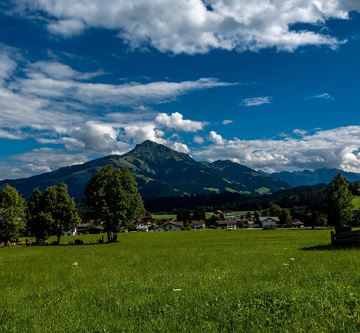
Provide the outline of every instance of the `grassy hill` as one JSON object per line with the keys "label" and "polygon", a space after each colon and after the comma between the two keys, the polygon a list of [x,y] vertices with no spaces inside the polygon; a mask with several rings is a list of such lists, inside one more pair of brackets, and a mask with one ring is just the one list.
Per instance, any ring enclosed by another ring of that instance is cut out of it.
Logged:
{"label": "grassy hill", "polygon": [[[360,263],[358,250],[326,250],[324,246],[330,242],[329,231],[293,230],[260,231],[242,230],[228,232],[217,230],[165,233],[136,233],[120,234],[119,243],[87,246],[73,246],[21,247],[0,249],[0,288],[1,292],[0,313],[0,331],[5,332],[161,332],[358,332],[360,327],[360,272],[358,268]],[[83,236],[84,240],[95,241],[99,236]],[[68,242],[72,237],[63,237],[63,242]]]}

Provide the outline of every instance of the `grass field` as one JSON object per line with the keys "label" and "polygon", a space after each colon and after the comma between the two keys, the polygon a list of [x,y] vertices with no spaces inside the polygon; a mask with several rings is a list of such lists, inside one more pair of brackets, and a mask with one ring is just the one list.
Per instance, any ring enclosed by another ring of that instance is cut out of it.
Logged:
{"label": "grass field", "polygon": [[[227,231],[216,230],[167,233],[133,233],[121,234],[117,244],[72,246],[22,247],[0,249],[0,332],[226,332],[360,332],[360,251],[355,249],[341,250],[329,250],[325,245],[329,243],[329,230],[278,230],[272,231],[250,230]],[[95,241],[100,236],[82,236],[85,241]],[[68,242],[72,237],[63,237],[63,241]]]}
{"label": "grass field", "polygon": [[360,196],[354,196],[353,200],[353,204],[355,209],[360,209]]}

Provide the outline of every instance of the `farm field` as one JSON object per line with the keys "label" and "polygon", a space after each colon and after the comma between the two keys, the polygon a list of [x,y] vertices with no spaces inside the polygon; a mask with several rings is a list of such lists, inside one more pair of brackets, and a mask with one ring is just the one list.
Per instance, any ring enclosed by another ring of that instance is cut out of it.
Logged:
{"label": "farm field", "polygon": [[[325,246],[330,242],[329,230],[276,230],[272,231],[252,230],[210,230],[161,233],[134,233],[120,234],[118,244],[108,244],[73,246],[17,247],[0,249],[0,332],[221,332],[265,332],[269,331],[286,332],[360,332],[360,249],[332,250]],[[82,237],[62,237],[63,245],[75,238],[81,238],[87,242],[95,242],[100,235],[87,235]]]}

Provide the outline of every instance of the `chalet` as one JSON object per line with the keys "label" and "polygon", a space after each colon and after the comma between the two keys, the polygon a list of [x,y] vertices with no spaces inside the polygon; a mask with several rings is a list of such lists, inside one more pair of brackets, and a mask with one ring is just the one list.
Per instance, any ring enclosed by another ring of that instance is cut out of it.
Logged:
{"label": "chalet", "polygon": [[259,217],[259,221],[260,225],[262,228],[270,226],[276,226],[280,221],[281,220],[277,217],[272,217],[266,216],[264,217]]}
{"label": "chalet", "polygon": [[292,223],[291,226],[295,228],[302,228],[304,227],[304,223],[299,220],[295,219]]}
{"label": "chalet", "polygon": [[154,229],[154,231],[158,232],[167,231],[178,231],[182,229],[183,229],[184,225],[182,221],[179,221],[171,220]]}
{"label": "chalet", "polygon": [[192,221],[192,229],[196,230],[201,229],[205,229],[205,221],[203,220],[196,220]]}
{"label": "chalet", "polygon": [[218,220],[220,221],[216,221],[217,228],[222,229],[230,229],[228,230],[236,229],[237,225],[237,222],[233,220]]}
{"label": "chalet", "polygon": [[104,227],[102,226],[96,225],[93,221],[89,221],[89,222],[79,224],[75,229],[75,235],[84,234],[99,234],[104,232]]}
{"label": "chalet", "polygon": [[140,218],[135,224],[136,230],[142,232],[147,232],[149,231],[151,226],[155,223],[155,219],[150,215]]}

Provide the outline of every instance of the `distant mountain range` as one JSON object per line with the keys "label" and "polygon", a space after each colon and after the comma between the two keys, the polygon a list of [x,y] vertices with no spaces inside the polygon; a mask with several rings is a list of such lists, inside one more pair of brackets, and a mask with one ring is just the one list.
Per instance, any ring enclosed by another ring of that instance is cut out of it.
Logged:
{"label": "distant mountain range", "polygon": [[335,175],[339,173],[343,175],[347,180],[351,182],[356,181],[360,181],[360,174],[347,172],[343,171],[339,169],[330,169],[324,168],[312,171],[308,170],[288,172],[283,172],[273,173],[269,175],[273,178],[284,182],[288,184],[293,187],[302,186],[308,186],[320,184],[327,184],[331,182]]}
{"label": "distant mountain range", "polygon": [[273,193],[280,190],[289,188],[289,185],[282,181],[242,165],[230,161],[202,162],[196,161],[186,154],[175,151],[163,145],[149,141],[145,141],[124,155],[112,155],[90,161],[83,164],[64,167],[57,170],[28,178],[13,180],[5,180],[0,182],[0,187],[7,183],[11,184],[19,190],[24,197],[29,197],[35,188],[44,189],[48,186],[63,182],[68,185],[70,194],[78,200],[83,198],[85,186],[90,177],[94,175],[97,169],[107,164],[111,164],[120,168],[128,168],[136,177],[141,194],[144,198],[168,196],[177,196],[195,193],[218,193],[226,191],[254,195]]}
{"label": "distant mountain range", "polygon": [[322,183],[329,183],[334,176],[340,172],[350,181],[360,181],[360,174],[349,173],[336,169],[321,169],[313,171],[283,172],[267,174],[230,161],[216,161],[212,163],[203,161],[196,161],[186,154],[175,151],[163,145],[150,141],[145,141],[124,155],[111,155],[90,161],[83,164],[64,167],[54,171],[23,179],[9,180],[0,181],[0,187],[8,183],[17,188],[27,199],[36,187],[42,190],[49,186],[63,182],[69,186],[69,192],[77,200],[81,200],[84,195],[84,190],[89,178],[95,174],[97,169],[105,165],[110,164],[120,168],[128,168],[136,177],[141,194],[145,198],[152,198],[170,196],[180,196],[190,194],[220,193],[225,191],[251,195],[258,195],[274,193],[278,191],[304,185],[314,185]]}

